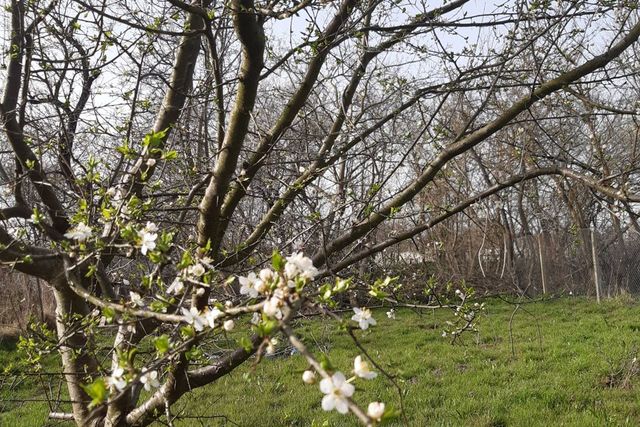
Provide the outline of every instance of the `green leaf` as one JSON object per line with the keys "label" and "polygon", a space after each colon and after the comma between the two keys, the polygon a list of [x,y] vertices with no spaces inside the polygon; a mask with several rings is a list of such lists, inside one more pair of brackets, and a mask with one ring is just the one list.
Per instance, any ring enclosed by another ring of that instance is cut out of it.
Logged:
{"label": "green leaf", "polygon": [[253,348],[253,345],[251,341],[248,337],[244,336],[240,339],[240,344],[245,351],[247,352],[251,352]]}
{"label": "green leaf", "polygon": [[116,315],[116,314],[115,310],[109,307],[105,307],[102,309],[102,313],[105,318],[107,322],[111,323],[114,319]]}
{"label": "green leaf", "polygon": [[327,356],[323,353],[322,352],[319,358],[320,360],[320,364],[323,369],[328,372],[333,372],[334,368]]}
{"label": "green leaf", "polygon": [[190,252],[188,251],[184,251],[181,258],[180,262],[177,264],[177,268],[181,270],[195,263],[192,256]]}
{"label": "green leaf", "polygon": [[99,378],[90,384],[82,385],[82,387],[87,394],[92,399],[90,407],[96,406],[106,401],[108,397],[109,393],[104,378]]}
{"label": "green leaf", "polygon": [[143,140],[143,145],[150,148],[157,148],[161,147],[169,129],[170,128],[165,129],[158,132],[151,132],[146,135]]}
{"label": "green leaf", "polygon": [[338,277],[337,279],[336,277],[336,282],[334,287],[333,290],[334,293],[341,293],[349,289],[350,286],[352,282],[353,278],[343,279]]}
{"label": "green leaf", "polygon": [[258,328],[258,333],[261,337],[265,337],[271,335],[271,334],[277,326],[278,322],[274,319],[264,318],[262,322],[258,325],[257,330]]}
{"label": "green leaf", "polygon": [[375,298],[382,300],[389,295],[385,292],[379,289],[372,289],[369,291],[369,295],[373,296]]}
{"label": "green leaf", "polygon": [[274,249],[273,253],[272,254],[272,265],[274,269],[275,270],[279,272],[283,271],[285,265],[285,261],[277,249]]}
{"label": "green leaf", "polygon": [[89,264],[87,271],[85,274],[85,277],[88,278],[94,276],[97,270],[97,266],[94,264]]}
{"label": "green leaf", "polygon": [[155,251],[153,251],[148,253],[148,256],[151,262],[153,262],[155,264],[160,264],[163,260],[164,258],[162,252],[153,250]]}
{"label": "green leaf", "polygon": [[178,155],[177,151],[173,150],[171,150],[163,153],[162,158],[166,160],[172,160],[177,159]]}
{"label": "green leaf", "polygon": [[190,339],[194,337],[195,337],[196,333],[195,329],[190,325],[187,325],[180,328],[180,332],[182,337],[186,339]]}
{"label": "green leaf", "polygon": [[167,335],[161,335],[154,340],[154,345],[159,355],[162,355],[168,352],[170,348],[170,341]]}
{"label": "green leaf", "polygon": [[332,291],[331,286],[330,284],[326,283],[319,288],[319,295],[322,300],[326,300],[330,299],[332,295]]}

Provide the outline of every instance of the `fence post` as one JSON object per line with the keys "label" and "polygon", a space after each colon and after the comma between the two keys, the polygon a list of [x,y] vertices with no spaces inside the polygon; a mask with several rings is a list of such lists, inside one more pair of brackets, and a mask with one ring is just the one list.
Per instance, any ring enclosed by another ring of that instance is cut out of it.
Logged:
{"label": "fence post", "polygon": [[596,294],[596,298],[598,303],[600,303],[600,286],[599,269],[597,256],[596,249],[595,238],[595,234],[593,229],[590,230],[592,253],[592,259],[593,265],[594,279]]}
{"label": "fence post", "polygon": [[541,242],[542,233],[540,233],[537,237],[538,243],[538,247],[541,275],[543,294],[546,294],[546,282],[545,271],[544,267],[543,254]]}

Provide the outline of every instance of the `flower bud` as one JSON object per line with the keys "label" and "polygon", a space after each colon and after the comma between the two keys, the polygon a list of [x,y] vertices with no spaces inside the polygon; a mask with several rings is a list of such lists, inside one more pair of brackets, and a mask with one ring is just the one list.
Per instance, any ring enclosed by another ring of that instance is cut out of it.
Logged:
{"label": "flower bud", "polygon": [[385,405],[384,403],[380,402],[371,402],[368,406],[367,415],[371,418],[379,421],[382,417],[384,415]]}
{"label": "flower bud", "polygon": [[302,379],[305,384],[314,384],[316,380],[316,373],[310,370],[305,370],[302,376]]}

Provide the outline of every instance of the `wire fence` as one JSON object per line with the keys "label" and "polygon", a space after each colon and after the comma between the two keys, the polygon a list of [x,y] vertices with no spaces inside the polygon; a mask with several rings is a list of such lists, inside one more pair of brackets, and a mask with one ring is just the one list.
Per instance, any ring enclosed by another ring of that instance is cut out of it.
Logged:
{"label": "wire fence", "polygon": [[432,235],[407,245],[393,248],[376,257],[376,264],[383,270],[399,274],[403,280],[423,280],[425,276],[435,275],[440,282],[453,281],[465,281],[480,290],[490,293],[502,292],[535,296],[543,294],[566,294],[588,296],[598,299],[614,297],[623,294],[640,294],[640,235],[600,232],[588,229],[550,232],[514,237],[501,230],[488,235],[480,229],[438,240],[443,236]]}
{"label": "wire fence", "polygon": [[640,294],[640,240],[632,237],[610,235],[589,230],[580,230],[574,233],[547,233],[519,238],[514,243],[514,257],[509,267],[514,283],[519,291],[526,293],[551,293],[555,294],[566,293],[591,296],[597,299],[614,297],[623,293]]}

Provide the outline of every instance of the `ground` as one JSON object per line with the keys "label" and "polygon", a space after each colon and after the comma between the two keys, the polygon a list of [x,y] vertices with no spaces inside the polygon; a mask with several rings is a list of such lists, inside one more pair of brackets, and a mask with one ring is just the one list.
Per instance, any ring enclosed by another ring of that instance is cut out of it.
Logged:
{"label": "ground", "polygon": [[[454,345],[441,336],[444,322],[453,316],[449,310],[427,311],[397,310],[397,320],[387,319],[384,308],[373,312],[379,324],[366,332],[358,331],[358,336],[375,360],[397,379],[405,393],[404,404],[409,425],[461,426],[546,426],[551,424],[573,426],[640,425],[640,360],[634,360],[640,348],[640,305],[629,299],[607,301],[600,304],[581,298],[559,298],[522,305],[513,315],[515,305],[496,299],[487,300],[487,313],[479,326],[479,334],[469,334]],[[300,374],[308,366],[300,355],[281,354],[254,366],[253,361],[217,383],[196,391],[192,396],[181,400],[172,410],[174,414],[195,417],[182,419],[174,425],[309,426],[357,426],[355,417],[323,412],[320,407],[321,393],[316,385],[303,385]],[[26,398],[44,398],[42,390],[43,378],[18,378],[5,376],[0,381],[0,425],[40,426],[45,424],[49,408],[45,402],[16,403],[11,400]],[[307,341],[327,350],[335,367],[346,373],[353,368],[353,360],[359,353],[347,335],[330,321],[305,320],[298,329]],[[380,376],[372,381],[358,380],[354,399],[364,407],[372,400],[379,400],[398,408],[401,404],[398,393],[389,381]],[[17,357],[13,344],[5,339],[0,348],[0,363],[5,367]],[[47,392],[55,395],[58,391],[54,380]]]}

